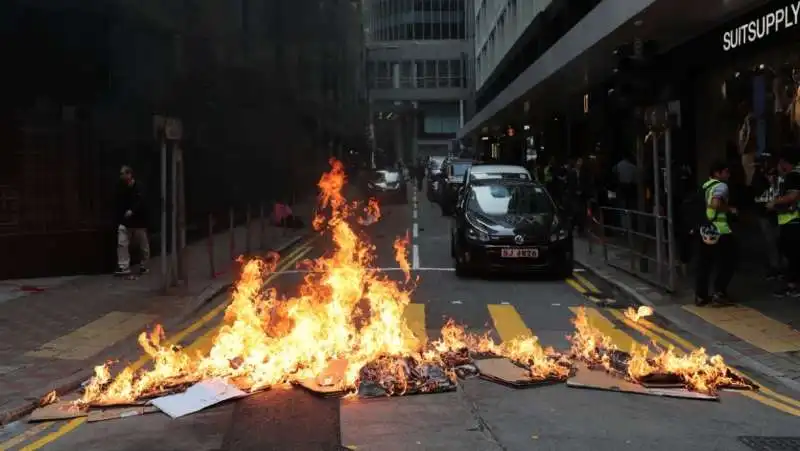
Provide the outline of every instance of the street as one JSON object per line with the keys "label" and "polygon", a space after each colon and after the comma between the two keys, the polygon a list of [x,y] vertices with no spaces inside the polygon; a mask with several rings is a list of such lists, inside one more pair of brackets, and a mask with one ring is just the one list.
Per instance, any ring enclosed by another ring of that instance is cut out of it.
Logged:
{"label": "street", "polygon": [[[461,381],[457,392],[370,400],[321,398],[299,389],[276,388],[174,420],[161,413],[87,424],[86,418],[40,423],[15,422],[0,430],[0,450],[195,450],[334,450],[346,448],[358,450],[611,450],[751,450],[739,438],[745,436],[795,436],[800,414],[800,402],[767,389],[757,393],[722,392],[719,402],[685,400],[570,388],[562,384],[518,390],[475,378]],[[495,277],[464,280],[454,276],[449,248],[449,218],[441,215],[439,208],[418,194],[410,196],[409,205],[382,205],[382,220],[363,229],[376,247],[375,265],[384,269],[391,279],[404,280],[394,256],[393,241],[399,236],[410,235],[409,260],[418,279],[405,319],[415,335],[435,339],[448,317],[476,332],[488,331],[499,341],[532,332],[543,344],[566,350],[575,310],[584,305],[597,328],[621,341],[647,343],[653,338],[622,323],[617,309],[627,307],[622,299],[613,309],[600,307],[580,292],[607,291],[602,282],[579,270],[566,281],[543,277]],[[297,261],[324,255],[332,245],[323,237],[314,237],[285,256],[282,271],[266,282],[285,295],[295,294],[304,274],[294,268]],[[207,351],[222,320],[226,299],[220,296],[190,324],[181,342],[192,350]],[[696,339],[656,319],[652,320],[680,337],[664,331],[658,338],[685,347]],[[777,390],[765,377],[752,375],[762,385]]]}

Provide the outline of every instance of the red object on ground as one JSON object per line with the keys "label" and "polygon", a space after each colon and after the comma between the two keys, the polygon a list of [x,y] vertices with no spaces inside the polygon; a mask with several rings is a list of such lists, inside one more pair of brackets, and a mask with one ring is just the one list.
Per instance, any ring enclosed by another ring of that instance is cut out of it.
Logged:
{"label": "red object on ground", "polygon": [[27,285],[21,285],[19,288],[20,291],[27,292],[36,292],[34,293],[46,291],[46,289],[45,288]]}

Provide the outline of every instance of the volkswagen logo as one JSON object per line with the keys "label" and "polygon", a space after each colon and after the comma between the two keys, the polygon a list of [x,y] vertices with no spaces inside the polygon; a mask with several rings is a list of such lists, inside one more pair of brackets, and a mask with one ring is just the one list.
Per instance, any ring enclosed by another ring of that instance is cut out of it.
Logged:
{"label": "volkswagen logo", "polygon": [[514,242],[519,245],[523,244],[524,242],[524,237],[521,235],[516,235],[514,238]]}

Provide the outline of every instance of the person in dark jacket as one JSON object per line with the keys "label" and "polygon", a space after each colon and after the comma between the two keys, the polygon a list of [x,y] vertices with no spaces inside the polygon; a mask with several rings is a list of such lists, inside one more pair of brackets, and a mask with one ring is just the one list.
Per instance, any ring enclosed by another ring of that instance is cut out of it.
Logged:
{"label": "person in dark jacket", "polygon": [[117,275],[131,275],[130,243],[134,242],[138,246],[140,255],[139,272],[144,273],[148,272],[146,265],[150,255],[149,242],[147,232],[147,217],[143,194],[140,186],[134,177],[131,167],[126,165],[120,169],[120,182],[116,195],[115,209],[116,213],[115,218],[117,226],[117,254],[118,260]]}

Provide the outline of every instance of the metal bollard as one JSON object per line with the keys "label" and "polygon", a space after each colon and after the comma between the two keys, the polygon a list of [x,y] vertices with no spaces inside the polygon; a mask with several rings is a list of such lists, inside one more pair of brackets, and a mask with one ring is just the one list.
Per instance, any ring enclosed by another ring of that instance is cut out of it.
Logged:
{"label": "metal bollard", "polygon": [[232,206],[229,211],[229,233],[230,255],[231,261],[235,261],[237,257],[236,253],[235,234],[235,223],[234,210]]}
{"label": "metal bollard", "polygon": [[210,275],[213,280],[217,275],[215,265],[215,257],[214,234],[214,221],[213,214],[208,214],[208,241],[207,239],[209,261]]}
{"label": "metal bollard", "polygon": [[248,256],[251,251],[251,209],[249,203],[246,208],[245,229],[245,251]]}

